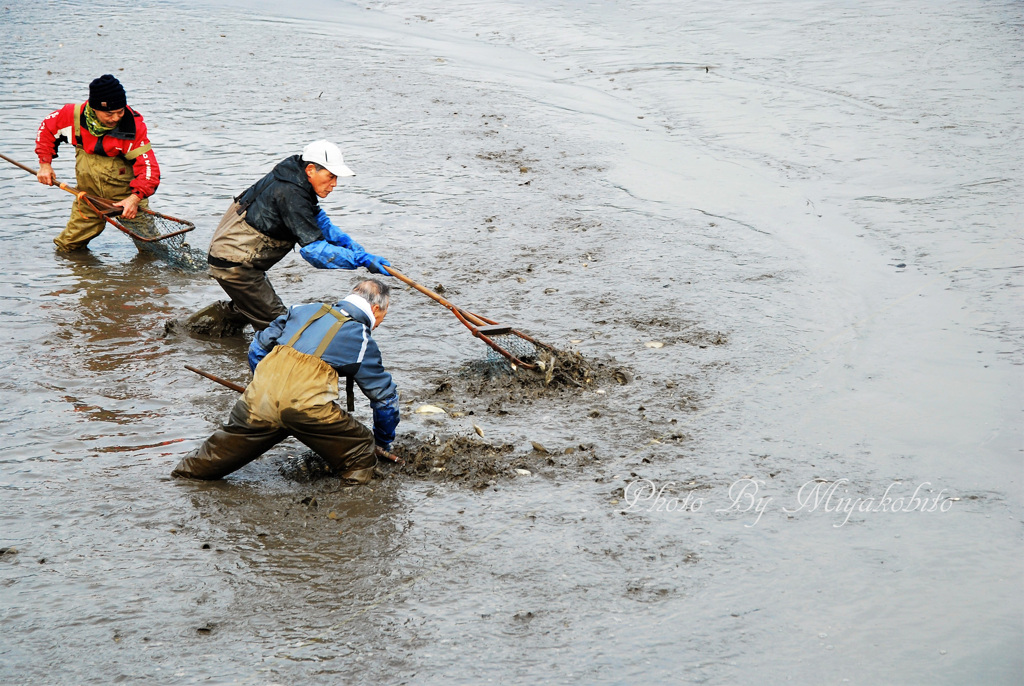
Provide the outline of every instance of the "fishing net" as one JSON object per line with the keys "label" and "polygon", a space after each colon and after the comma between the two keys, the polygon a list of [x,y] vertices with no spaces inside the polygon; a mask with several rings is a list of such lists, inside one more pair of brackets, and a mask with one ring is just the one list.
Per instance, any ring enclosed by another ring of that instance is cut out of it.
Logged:
{"label": "fishing net", "polygon": [[188,272],[200,272],[207,267],[206,253],[191,247],[185,240],[185,234],[195,229],[194,223],[139,207],[137,215],[131,219],[120,216],[110,203],[99,198],[87,197],[86,202],[109,223],[131,237],[140,252],[145,252],[178,269]]}
{"label": "fishing net", "polygon": [[[520,340],[519,344],[506,339],[500,342],[523,355],[520,359],[525,365],[518,365],[500,353],[490,349],[485,360],[472,360],[465,364],[462,376],[494,384],[492,388],[500,388],[511,391],[515,387],[514,397],[522,397],[531,388],[537,389],[566,388],[584,389],[589,387],[600,377],[610,378],[620,383],[628,383],[629,377],[623,372],[599,362],[595,363],[585,359],[578,351],[557,349],[546,344]],[[527,353],[532,345],[533,356]],[[477,392],[483,392],[481,387],[477,387]]]}
{"label": "fishing net", "polygon": [[129,220],[119,217],[111,221],[127,233],[135,243],[139,251],[151,254],[174,267],[187,272],[199,272],[205,270],[207,266],[206,253],[190,246],[185,240],[185,234],[195,228],[193,224],[157,213],[145,212],[140,211],[133,220]]}
{"label": "fishing net", "polygon": [[499,324],[492,320],[454,306],[450,309],[462,323],[469,328],[473,335],[488,345],[486,364],[495,367],[495,371],[506,369],[514,371],[519,368],[532,369],[543,369],[544,365],[538,360],[542,350],[553,350],[552,348],[509,326]]}

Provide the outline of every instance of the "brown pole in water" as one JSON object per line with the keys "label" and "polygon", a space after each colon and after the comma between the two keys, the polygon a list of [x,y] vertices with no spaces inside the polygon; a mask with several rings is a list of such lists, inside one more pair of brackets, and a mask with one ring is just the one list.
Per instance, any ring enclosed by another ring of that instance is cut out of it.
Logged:
{"label": "brown pole in water", "polygon": [[38,174],[38,170],[34,170],[27,166],[13,159],[2,154],[0,154],[0,158],[1,158],[17,166],[35,176]]}
{"label": "brown pole in water", "polygon": [[242,393],[245,391],[245,387],[212,374],[189,365],[184,365],[185,368],[193,372],[218,383],[237,392]]}
{"label": "brown pole in water", "polygon": [[[194,367],[190,365],[183,365],[186,369],[218,383],[237,392],[242,393],[247,389],[240,385]],[[390,461],[401,464],[405,463],[402,459],[392,453],[386,451],[379,446],[375,445],[375,453],[378,457],[382,457]]]}

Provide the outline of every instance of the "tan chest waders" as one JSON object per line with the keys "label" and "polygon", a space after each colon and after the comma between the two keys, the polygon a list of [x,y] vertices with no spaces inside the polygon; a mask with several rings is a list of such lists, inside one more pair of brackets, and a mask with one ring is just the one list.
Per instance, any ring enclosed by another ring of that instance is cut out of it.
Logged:
{"label": "tan chest waders", "polygon": [[288,254],[294,246],[294,242],[278,240],[262,234],[245,221],[246,212],[236,200],[231,205],[222,217],[212,239],[209,254],[213,257],[232,264],[266,271]]}
{"label": "tan chest waders", "polygon": [[[305,330],[313,323],[328,314],[333,315],[337,320],[328,330],[313,354],[316,358],[320,359],[344,323],[351,321],[351,318],[324,304],[318,312],[311,317],[289,341],[286,345],[293,348]],[[354,412],[354,392],[353,387],[354,379],[349,375],[346,379],[346,408],[349,413]]]}

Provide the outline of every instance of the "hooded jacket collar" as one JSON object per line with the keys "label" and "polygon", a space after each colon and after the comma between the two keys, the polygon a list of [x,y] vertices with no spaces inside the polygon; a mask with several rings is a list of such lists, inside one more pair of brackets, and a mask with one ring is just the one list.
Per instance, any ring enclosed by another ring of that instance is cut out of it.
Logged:
{"label": "hooded jacket collar", "polygon": [[305,172],[305,165],[301,159],[301,155],[296,154],[287,158],[281,162],[273,169],[272,173],[275,178],[281,181],[293,184],[307,191],[310,195],[315,197],[315,193],[312,186]]}
{"label": "hooded jacket collar", "polygon": [[338,303],[338,307],[344,311],[353,318],[372,329],[375,319],[370,304],[363,297],[356,294],[351,294]]}

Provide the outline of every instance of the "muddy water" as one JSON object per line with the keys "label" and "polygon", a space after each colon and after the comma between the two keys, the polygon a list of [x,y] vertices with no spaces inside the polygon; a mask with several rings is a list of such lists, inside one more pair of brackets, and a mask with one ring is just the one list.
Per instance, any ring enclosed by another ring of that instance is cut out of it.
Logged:
{"label": "muddy water", "polygon": [[[102,72],[117,73],[149,125],[165,178],[153,207],[196,222],[194,245],[204,246],[231,197],[314,137],[337,140],[355,172],[323,205],[365,247],[458,303],[628,372],[629,384],[609,377],[584,390],[521,395],[460,374],[484,353],[452,317],[417,293],[401,289],[377,338],[404,394],[399,448],[433,446],[459,466],[490,458],[487,478],[459,479],[453,470],[385,468],[371,487],[350,489],[301,468],[303,447],[288,442],[221,484],[172,483],[169,469],[226,415],[234,396],[183,369],[187,362],[244,383],[244,341],[194,339],[166,327],[219,296],[216,284],[138,255],[130,240],[107,230],[82,257],[55,256],[50,241],[65,221],[69,198],[11,166],[0,168],[3,322],[0,512],[0,681],[15,683],[480,683],[484,681],[558,683],[1019,683],[1023,676],[1021,577],[1021,7],[1014,3],[609,2],[425,2],[313,3],[292,11],[273,4],[144,3],[142,11],[116,3],[6,2],[0,27],[1,151],[30,164],[36,123]],[[293,254],[271,276],[288,303],[344,294],[355,275],[314,271]],[[909,510],[915,490],[935,511],[893,512],[898,503]],[[447,414],[414,414],[422,403],[441,405]],[[63,179],[73,174],[66,154],[55,165]],[[851,501],[865,509],[826,512]]]}

